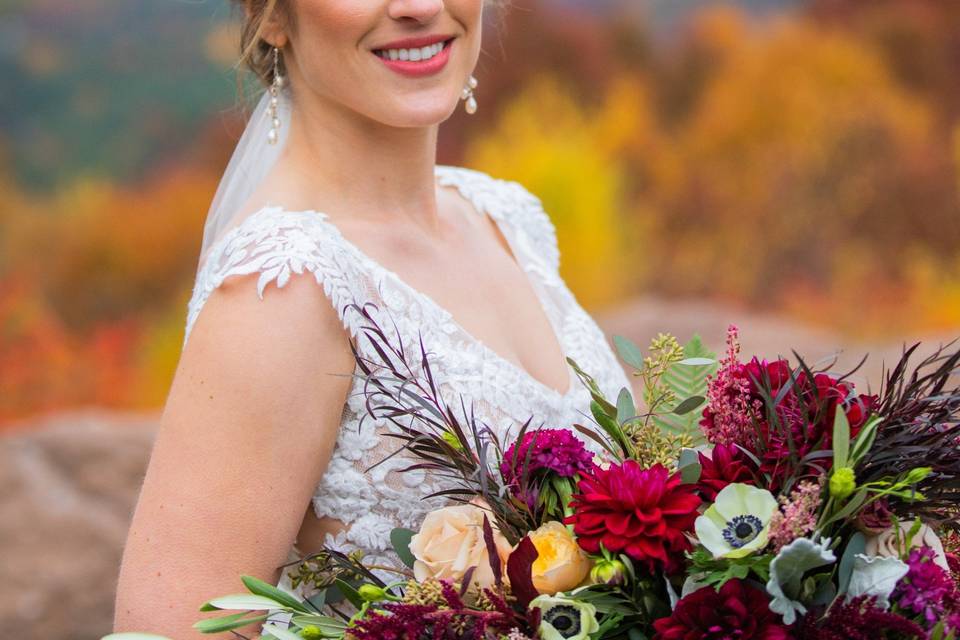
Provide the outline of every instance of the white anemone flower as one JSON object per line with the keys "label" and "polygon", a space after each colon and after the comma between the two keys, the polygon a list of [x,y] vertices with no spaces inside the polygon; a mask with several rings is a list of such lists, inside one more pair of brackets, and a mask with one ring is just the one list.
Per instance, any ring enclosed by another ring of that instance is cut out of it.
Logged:
{"label": "white anemone flower", "polygon": [[766,547],[768,541],[769,527],[772,516],[778,509],[777,501],[770,492],[750,485],[739,483],[732,483],[719,492],[714,503],[695,522],[695,529],[698,540],[717,558],[742,558]]}

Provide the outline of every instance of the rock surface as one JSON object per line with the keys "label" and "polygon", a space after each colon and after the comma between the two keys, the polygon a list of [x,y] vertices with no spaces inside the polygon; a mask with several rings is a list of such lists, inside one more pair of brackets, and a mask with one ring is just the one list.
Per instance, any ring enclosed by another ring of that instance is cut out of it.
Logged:
{"label": "rock surface", "polygon": [[0,626],[3,637],[33,640],[60,638],[75,640],[96,640],[111,631],[114,593],[124,538],[143,477],[157,421],[157,415],[136,415],[90,410],[59,414],[20,425],[0,436]]}
{"label": "rock surface", "polygon": [[[0,628],[20,640],[53,639],[96,640],[111,631],[115,587],[124,540],[148,458],[159,414],[128,414],[90,409],[25,421],[0,436]],[[864,352],[871,351],[873,355],[855,380],[859,386],[866,377],[876,389],[883,361],[896,361],[902,344],[876,345],[858,344],[830,332],[797,325],[782,318],[753,314],[712,304],[646,299],[597,317],[608,334],[622,334],[644,346],[658,332],[672,332],[684,342],[699,331],[709,348],[722,352],[727,324],[734,321],[740,326],[744,353],[773,357],[794,347],[813,361],[846,347],[840,358],[840,370],[854,366]],[[927,337],[930,345],[950,337]]]}

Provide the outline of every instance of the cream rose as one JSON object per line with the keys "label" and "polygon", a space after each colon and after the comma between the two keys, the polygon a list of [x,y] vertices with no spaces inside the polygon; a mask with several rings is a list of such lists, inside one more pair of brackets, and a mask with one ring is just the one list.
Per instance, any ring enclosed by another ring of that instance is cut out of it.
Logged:
{"label": "cream rose", "polygon": [[[409,548],[415,558],[414,569],[415,577],[419,582],[431,577],[441,579],[460,580],[470,567],[476,567],[471,580],[486,588],[495,584],[483,531],[484,510],[473,503],[442,508],[429,514],[425,519],[418,533],[411,538]],[[511,546],[493,525],[493,535],[502,568],[511,551]]]}
{"label": "cream rose", "polygon": [[551,595],[574,588],[585,580],[593,564],[579,546],[568,528],[559,522],[552,520],[528,535],[539,555],[532,566],[532,578],[535,588],[542,594]]}
{"label": "cream rose", "polygon": [[[886,557],[899,557],[897,546],[897,536],[894,528],[891,527],[876,535],[867,536],[865,550],[866,555]],[[939,538],[929,526],[922,524],[918,533],[911,540],[910,548],[925,546],[930,547],[934,552],[934,561],[945,570],[950,571],[943,546]],[[901,540],[906,536],[913,525],[913,521],[901,521],[899,525],[900,532],[899,536]]]}

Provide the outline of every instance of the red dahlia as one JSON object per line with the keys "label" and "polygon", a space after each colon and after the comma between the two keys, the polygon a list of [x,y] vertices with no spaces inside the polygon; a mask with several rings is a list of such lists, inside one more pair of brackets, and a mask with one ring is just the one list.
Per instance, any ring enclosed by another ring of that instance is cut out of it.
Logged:
{"label": "red dahlia", "polygon": [[655,640],[707,640],[735,638],[739,640],[790,640],[793,636],[789,627],[784,625],[780,617],[769,609],[769,597],[766,592],[734,578],[725,583],[718,591],[711,587],[704,587],[690,594],[678,602],[671,616],[654,622]]}
{"label": "red dahlia", "polygon": [[694,485],[683,485],[679,473],[672,474],[660,463],[644,470],[636,461],[628,460],[621,465],[612,465],[606,470],[597,467],[578,482],[579,493],[574,495],[571,503],[574,513],[564,520],[565,524],[573,524],[580,546],[589,553],[599,553],[601,544],[610,552],[625,553],[634,560],[647,565],[653,571],[662,566],[669,573],[679,568],[683,552],[691,550],[692,546],[685,534],[692,531],[701,501]]}

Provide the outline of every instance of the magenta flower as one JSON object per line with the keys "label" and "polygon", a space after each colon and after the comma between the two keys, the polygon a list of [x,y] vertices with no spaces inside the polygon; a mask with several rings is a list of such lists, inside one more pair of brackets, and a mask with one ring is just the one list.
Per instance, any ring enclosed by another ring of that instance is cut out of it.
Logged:
{"label": "magenta flower", "polygon": [[930,548],[925,546],[911,551],[908,560],[909,572],[898,584],[891,598],[901,611],[914,614],[922,619],[928,628],[936,624],[945,614],[956,610],[960,605],[960,595],[952,578],[945,570],[934,562],[935,552]]}
{"label": "magenta flower", "polygon": [[505,453],[500,469],[505,483],[514,486],[525,479],[542,477],[545,472],[551,472],[561,477],[571,478],[589,471],[593,468],[593,456],[584,445],[571,431],[564,429],[541,429],[526,432],[520,442],[512,444]]}

